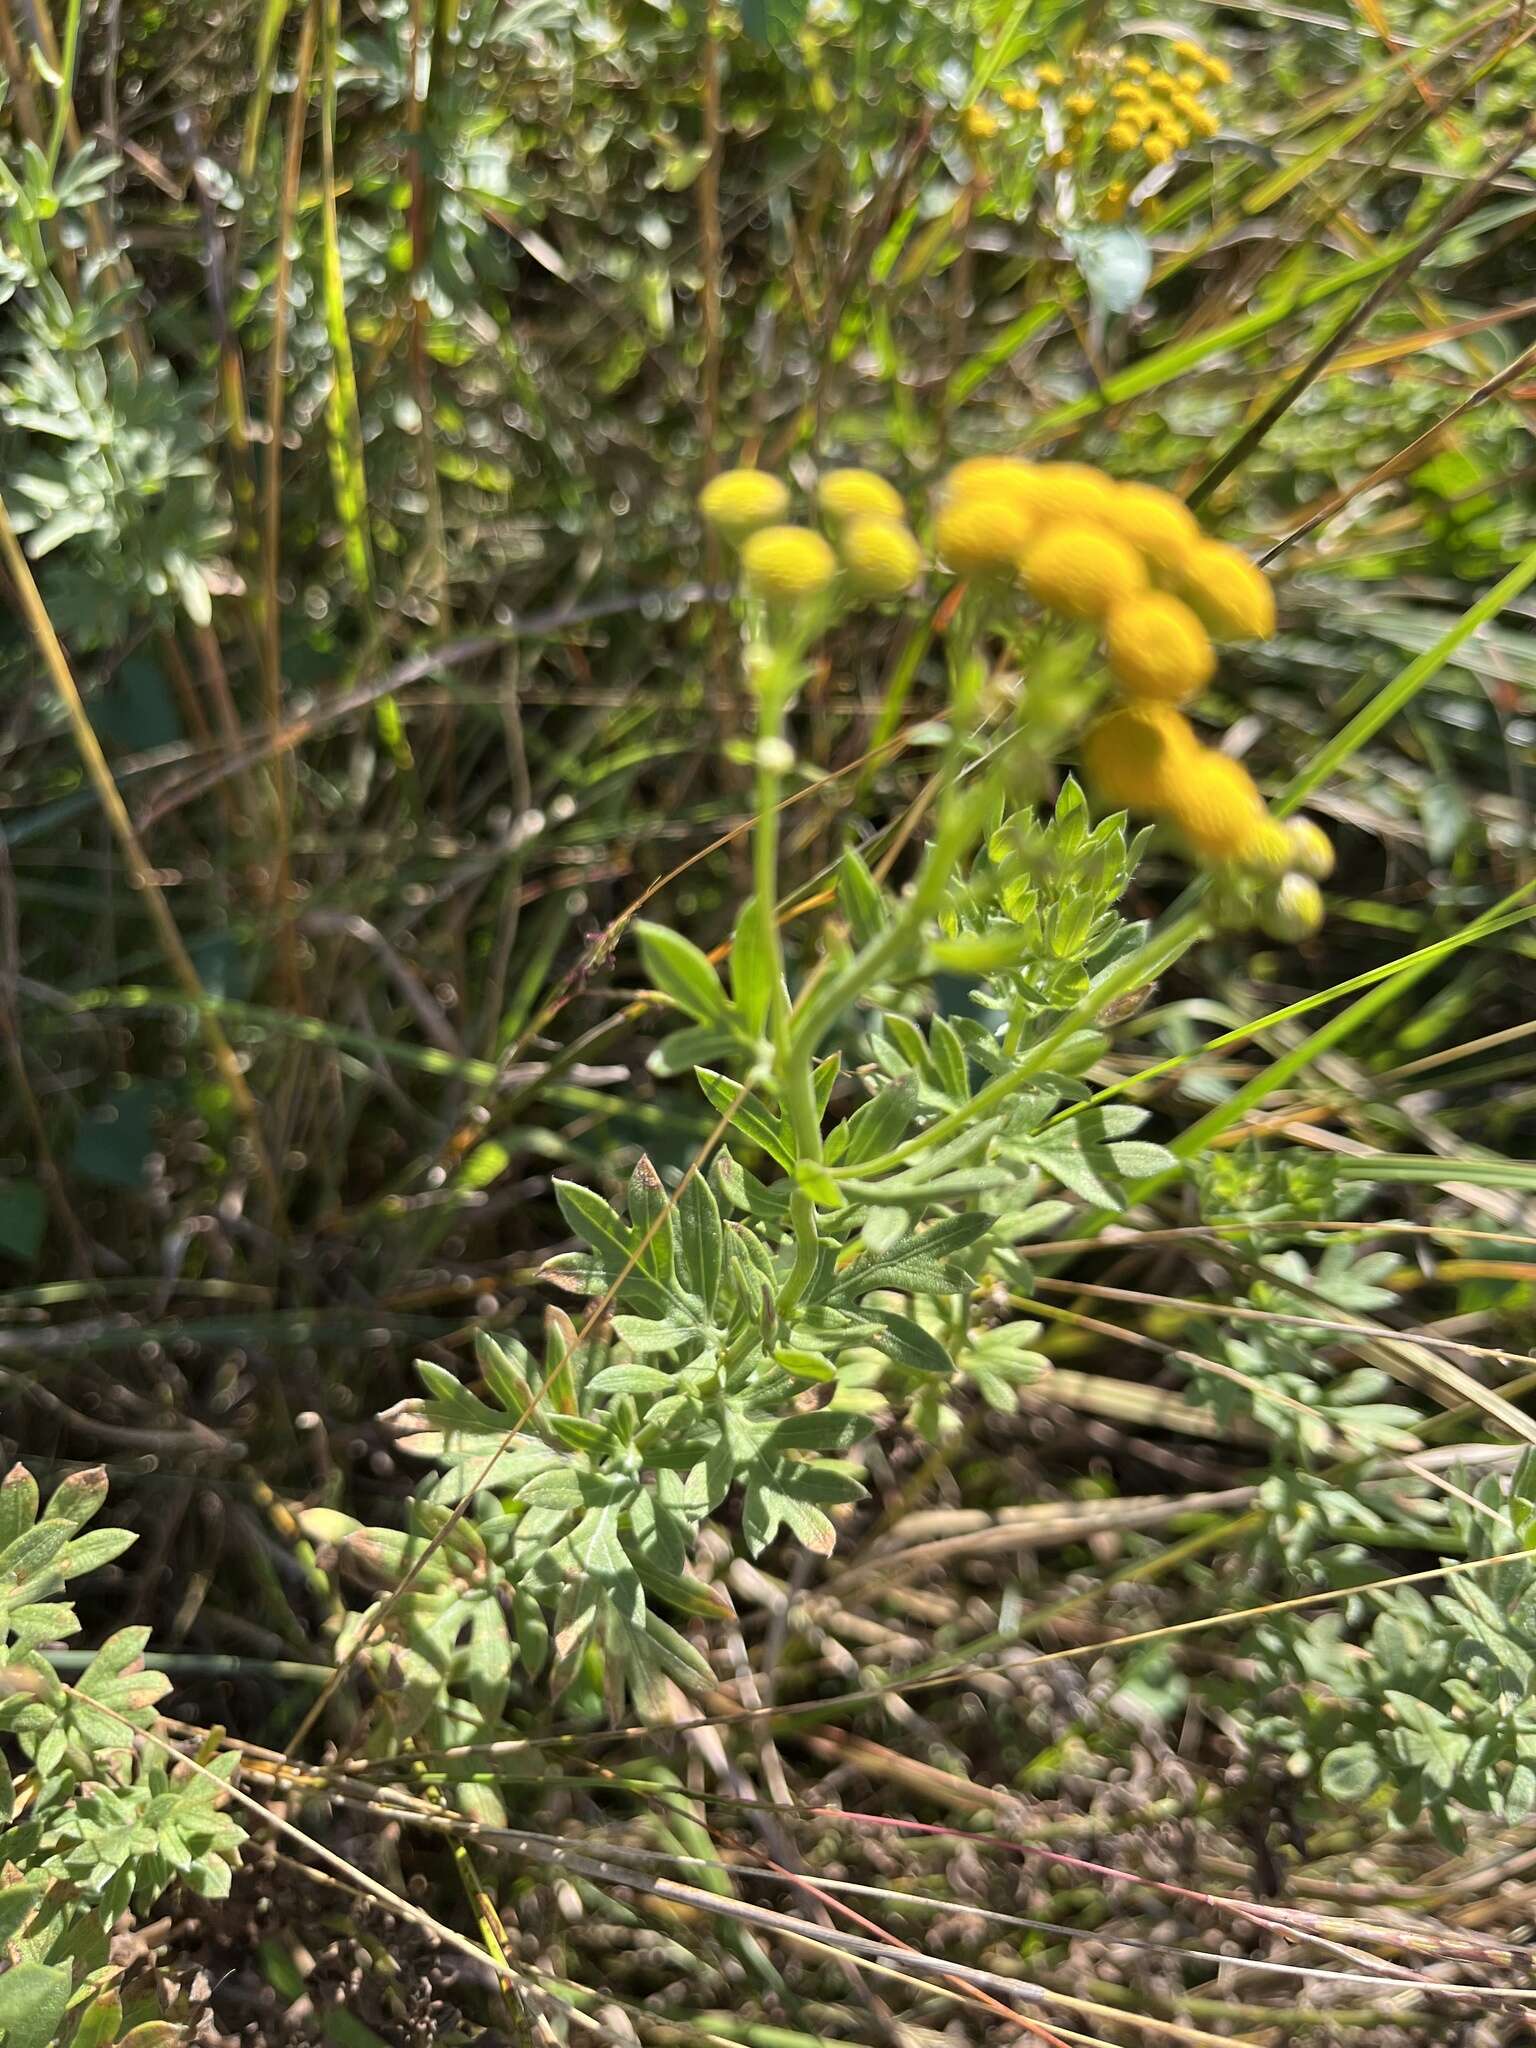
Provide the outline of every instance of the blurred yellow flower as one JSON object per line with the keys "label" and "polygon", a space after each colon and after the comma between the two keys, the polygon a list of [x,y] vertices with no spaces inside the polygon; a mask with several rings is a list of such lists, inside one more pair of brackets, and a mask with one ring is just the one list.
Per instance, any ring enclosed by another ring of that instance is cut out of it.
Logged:
{"label": "blurred yellow flower", "polygon": [[778,478],[760,470],[737,468],[720,473],[704,486],[697,499],[703,521],[729,541],[738,542],[757,529],[782,519],[790,501],[786,487]]}
{"label": "blurred yellow flower", "polygon": [[1148,698],[1179,704],[1196,697],[1216,672],[1215,652],[1200,620],[1180,599],[1166,593],[1151,591],[1121,599],[1109,609],[1105,630],[1105,646],[1110,669],[1127,695],[1140,699]]}
{"label": "blurred yellow flower", "polygon": [[867,469],[848,467],[826,471],[817,482],[816,499],[819,510],[828,521],[839,521],[866,515],[872,515],[903,522],[906,509],[899,494],[885,478]]}
{"label": "blurred yellow flower", "polygon": [[1144,589],[1147,578],[1142,558],[1129,544],[1106,526],[1082,522],[1055,525],[1042,532],[1025,550],[1022,567],[1025,584],[1037,603],[1078,620],[1100,620],[1115,603]]}
{"label": "blurred yellow flower", "polygon": [[1273,590],[1265,574],[1235,547],[1204,539],[1190,554],[1181,571],[1182,591],[1216,640],[1268,639],[1277,628]]}
{"label": "blurred yellow flower", "polygon": [[917,539],[904,524],[890,518],[867,514],[852,518],[839,535],[838,550],[850,586],[860,595],[875,599],[895,598],[910,589],[921,573],[923,558]]}
{"label": "blurred yellow flower", "polygon": [[969,577],[1013,574],[1031,531],[1031,519],[1015,502],[1003,496],[978,492],[948,499],[938,510],[934,524],[934,540],[939,555],[957,574]]}
{"label": "blurred yellow flower", "polygon": [[1084,737],[1082,751],[1085,772],[1100,797],[1110,805],[1142,813],[1160,811],[1167,803],[1173,784],[1187,760],[1199,752],[1199,741],[1181,713],[1166,704],[1151,702],[1122,706],[1097,722]]}
{"label": "blurred yellow flower", "polygon": [[1263,800],[1247,769],[1239,762],[1202,746],[1191,756],[1180,760],[1171,779],[1165,811],[1193,852],[1209,862],[1240,862],[1268,820]]}
{"label": "blurred yellow flower", "polygon": [[1138,549],[1159,572],[1177,577],[1202,538],[1198,523],[1181,500],[1159,487],[1127,482],[1116,487],[1106,514],[1109,523]]}
{"label": "blurred yellow flower", "polygon": [[788,524],[766,526],[749,535],[741,547],[741,561],[745,583],[757,596],[784,601],[817,596],[829,587],[837,572],[837,560],[825,539],[808,529]]}

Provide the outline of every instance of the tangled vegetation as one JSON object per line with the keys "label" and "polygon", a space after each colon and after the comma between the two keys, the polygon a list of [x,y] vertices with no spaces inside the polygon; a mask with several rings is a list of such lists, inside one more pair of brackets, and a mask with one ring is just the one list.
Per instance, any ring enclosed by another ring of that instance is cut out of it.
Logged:
{"label": "tangled vegetation", "polygon": [[198,14],[141,0],[0,0],[0,1031],[6,1055],[0,1242],[0,2048],[611,2041],[811,2048],[838,2042],[1495,2044],[1529,2024],[1536,1806],[1536,1429],[1530,1144],[1532,400],[1533,29],[1518,6],[1124,10],[871,1],[273,1]]}

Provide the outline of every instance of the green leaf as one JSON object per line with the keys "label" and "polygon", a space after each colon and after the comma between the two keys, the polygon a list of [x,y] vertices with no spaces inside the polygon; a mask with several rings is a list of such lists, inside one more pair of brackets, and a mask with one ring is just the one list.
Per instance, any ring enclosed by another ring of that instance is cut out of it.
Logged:
{"label": "green leaf", "polygon": [[850,848],[839,862],[836,885],[837,900],[855,946],[862,948],[882,931],[889,919],[888,905],[868,866],[857,852]]}
{"label": "green leaf", "polygon": [[771,908],[766,912],[755,895],[748,898],[737,921],[731,955],[732,984],[736,1009],[746,1032],[754,1039],[762,1036],[772,1008],[777,970],[768,927]]}
{"label": "green leaf", "polygon": [[6,2048],[56,2048],[72,1987],[71,1970],[27,1960],[15,1964],[0,1977],[0,2040]]}
{"label": "green leaf", "polygon": [[771,1115],[750,1094],[743,1096],[740,1085],[703,1066],[694,1069],[697,1081],[706,1098],[720,1116],[730,1115],[732,1127],[741,1137],[758,1146],[788,1172],[794,1164],[793,1149],[778,1118]]}
{"label": "green leaf", "polygon": [[597,1254],[610,1284],[629,1266],[620,1290],[620,1297],[651,1313],[665,1313],[673,1301],[667,1290],[637,1264],[630,1267],[631,1256],[638,1241],[638,1233],[632,1232],[600,1196],[580,1184],[556,1178],[552,1184],[559,1209],[572,1231],[584,1239]]}
{"label": "green leaf", "polygon": [[1375,1749],[1368,1743],[1360,1742],[1332,1751],[1322,1759],[1319,1774],[1320,1787],[1328,1797],[1348,1806],[1357,1806],[1371,1795],[1382,1781],[1382,1765]]}
{"label": "green leaf", "polygon": [[714,1314],[724,1267],[724,1231],[717,1203],[702,1173],[694,1172],[687,1179],[678,1198],[674,1214],[674,1228],[677,1260],[682,1281],[702,1303],[707,1318]]}
{"label": "green leaf", "polygon": [[[588,1382],[588,1392],[594,1395],[641,1395],[671,1392],[673,1385],[672,1376],[658,1369],[637,1365],[614,1365],[602,1369]],[[650,1330],[660,1326],[645,1324],[638,1319],[616,1317],[615,1322]]]}
{"label": "green leaf", "polygon": [[904,1237],[877,1252],[866,1252],[838,1277],[827,1299],[848,1304],[875,1290],[890,1290],[911,1294],[944,1294],[963,1290],[967,1281],[946,1263],[949,1256],[968,1247],[987,1232],[991,1220],[984,1215],[973,1213],[940,1219],[923,1231]]}
{"label": "green leaf", "polygon": [[678,932],[657,924],[641,921],[634,928],[645,970],[652,986],[700,1024],[722,1026],[730,1022],[730,1005],[716,970],[702,950]]}

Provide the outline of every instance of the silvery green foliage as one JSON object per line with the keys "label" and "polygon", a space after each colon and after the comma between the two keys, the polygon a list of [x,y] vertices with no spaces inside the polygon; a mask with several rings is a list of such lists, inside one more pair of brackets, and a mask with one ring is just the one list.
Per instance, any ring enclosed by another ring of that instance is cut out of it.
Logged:
{"label": "silvery green foliage", "polygon": [[36,146],[25,143],[18,171],[0,164],[0,300],[11,299],[9,345],[0,361],[0,456],[10,517],[34,562],[51,614],[72,643],[89,648],[110,645],[146,619],[169,626],[183,613],[200,625],[211,619],[210,581],[221,573],[220,553],[228,528],[216,485],[205,396],[158,359],[138,364],[122,343],[133,297],[99,256],[80,263],[78,289],[68,295],[48,265],[51,245],[83,246],[83,210],[102,199],[115,163],[87,146],[53,174]]}
{"label": "silvery green foliage", "polygon": [[146,1911],[170,1886],[181,1884],[205,1897],[224,1897],[245,1835],[219,1801],[236,1762],[232,1753],[201,1773],[174,1769],[160,1750],[138,1739],[156,1726],[155,1704],[170,1682],[143,1662],[149,1631],[132,1627],[113,1634],[70,1687],[63,1684],[47,1652],[79,1629],[74,1608],[58,1597],[69,1581],[114,1559],[134,1541],[129,1531],[85,1528],[106,1501],[107,1481],[101,1470],[76,1473],[60,1483],[44,1507],[32,1476],[19,1464],[0,1483],[0,1662],[6,1674],[0,1730],[25,1762],[19,1780],[0,1752],[0,2024],[5,2048],[90,2047],[121,2040],[138,2048],[165,2048],[167,2037],[154,2023],[124,2033],[108,1939],[125,1911]]}
{"label": "silvery green foliage", "polygon": [[615,1717],[628,1695],[643,1716],[664,1716],[712,1671],[681,1625],[728,1611],[693,1569],[700,1525],[719,1515],[751,1555],[783,1536],[825,1555],[864,1488],[855,1448],[877,1421],[901,1413],[919,1433],[943,1437],[961,1426],[957,1382],[1002,1409],[1044,1365],[1011,1299],[1031,1283],[1017,1248],[1061,1220],[1073,1197],[1117,1207],[1125,1181],[1167,1169],[1170,1155],[1137,1135],[1147,1113],[1129,1105],[1086,1106],[1086,1073],[1107,1042],[1091,1030],[1066,1036],[1027,1086],[1012,1086],[1023,1053],[1048,1034],[1135,940],[1114,909],[1134,857],[1119,820],[1091,828],[1080,794],[1069,784],[1052,819],[997,815],[969,865],[951,877],[943,912],[892,948],[902,909],[853,853],[838,874],[840,927],[825,941],[829,974],[867,948],[882,969],[828,1026],[835,1043],[810,1068],[820,1157],[803,1157],[766,1031],[776,1009],[772,954],[754,902],[737,923],[729,989],[705,954],[675,931],[643,924],[636,935],[648,977],[682,1020],[653,1061],[664,1075],[688,1068],[728,1133],[707,1168],[670,1185],[641,1158],[619,1206],[572,1182],[556,1183],[562,1213],[580,1247],[552,1258],[545,1278],[600,1308],[585,1341],[564,1312],[550,1312],[542,1362],[507,1337],[480,1342],[481,1394],[432,1364],[420,1367],[427,1394],[396,1417],[404,1448],[438,1464],[403,1536],[325,1515],[309,1523],[378,1581],[408,1590],[356,1619],[347,1643],[363,1643],[382,1624],[375,1659],[388,1741],[425,1727],[437,1745],[490,1739],[518,1672],[555,1693],[599,1671]]}
{"label": "silvery green foliage", "polygon": [[1536,1559],[1519,1554],[1536,1549],[1536,1454],[1527,1452],[1512,1475],[1474,1480],[1455,1474],[1465,1498],[1449,1497],[1444,1506],[1443,1549],[1455,1561],[1508,1556],[1510,1561],[1447,1578],[1439,1584],[1359,1595],[1345,1611],[1265,1623],[1256,1633],[1257,1683],[1243,1690],[1267,1709],[1250,1721],[1254,1741],[1282,1753],[1293,1776],[1312,1782],[1325,1798],[1356,1808],[1367,1802],[1395,1826],[1427,1823],[1448,1847],[1462,1844],[1469,1815],[1484,1814],[1504,1823],[1526,1820],[1536,1806]]}

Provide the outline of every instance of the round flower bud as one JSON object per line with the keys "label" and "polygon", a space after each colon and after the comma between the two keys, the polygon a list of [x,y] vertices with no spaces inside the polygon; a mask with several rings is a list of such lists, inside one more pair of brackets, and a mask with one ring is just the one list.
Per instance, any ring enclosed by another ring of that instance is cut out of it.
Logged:
{"label": "round flower bud", "polygon": [[1048,88],[1059,88],[1065,82],[1065,75],[1061,68],[1053,63],[1047,62],[1038,66],[1035,74],[1038,85]]}
{"label": "round flower bud", "polygon": [[1049,522],[1107,521],[1116,486],[1100,471],[1090,465],[1065,461],[1043,463],[1029,467],[1027,491],[1037,519],[1043,525]]}
{"label": "round flower bud", "polygon": [[1003,497],[978,492],[947,500],[939,509],[934,522],[934,540],[940,556],[956,574],[968,577],[1013,574],[1032,530],[1030,520],[1017,504]]}
{"label": "round flower bud", "polygon": [[1023,579],[1032,596],[1045,607],[1078,620],[1099,620],[1118,602],[1137,595],[1146,588],[1146,571],[1141,558],[1127,542],[1105,527],[1084,522],[1058,525],[1043,532],[1027,546],[1022,561]]}
{"label": "round flower bud", "polygon": [[1286,826],[1290,855],[1288,866],[1304,875],[1319,881],[1329,878],[1335,864],[1334,848],[1325,831],[1310,817],[1296,817]]}
{"label": "round flower bud", "polygon": [[851,518],[839,536],[838,549],[849,585],[860,596],[873,599],[895,598],[909,590],[921,572],[924,559],[915,536],[898,520],[874,516]]}
{"label": "round flower bud", "polygon": [[1238,880],[1228,875],[1218,876],[1203,902],[1213,928],[1228,932],[1246,932],[1253,924],[1254,908],[1250,891]]}
{"label": "round flower bud", "polygon": [[1004,90],[1001,96],[1005,105],[1014,111],[1024,113],[1035,111],[1039,105],[1038,93],[1023,87],[1014,87]]}
{"label": "round flower bud", "polygon": [[1262,879],[1280,879],[1292,866],[1291,836],[1283,825],[1267,815],[1254,832],[1241,857],[1241,865],[1246,872]]}
{"label": "round flower bud", "polygon": [[1126,120],[1118,120],[1107,130],[1106,141],[1108,148],[1117,152],[1127,152],[1135,148],[1140,138],[1140,131],[1136,126]]}
{"label": "round flower bud", "polygon": [[1322,924],[1325,912],[1323,899],[1315,879],[1299,873],[1290,873],[1264,890],[1257,901],[1260,926],[1268,936],[1282,942],[1296,943],[1316,932]]}
{"label": "round flower bud", "polygon": [[1127,482],[1116,487],[1106,516],[1114,529],[1139,549],[1153,569],[1176,578],[1202,538],[1198,522],[1180,498],[1156,486]]}
{"label": "round flower bud", "polygon": [[871,471],[860,468],[838,468],[824,473],[818,482],[816,496],[818,508],[827,520],[835,523],[868,515],[904,523],[905,508],[899,493],[886,479]]}
{"label": "round flower bud", "polygon": [[1183,593],[1216,640],[1264,640],[1272,636],[1277,625],[1273,591],[1265,574],[1235,547],[1203,539],[1184,561],[1181,577]]}
{"label": "round flower bud", "polygon": [[1165,810],[1193,852],[1212,864],[1228,862],[1239,864],[1267,820],[1261,795],[1245,767],[1235,760],[1204,747],[1178,764]]}
{"label": "round flower bud", "polygon": [[1105,626],[1105,645],[1110,669],[1127,695],[1183,704],[1199,694],[1215,674],[1216,656],[1208,636],[1198,617],[1178,597],[1151,591],[1121,600],[1110,609]]}
{"label": "round flower bud", "polygon": [[1143,154],[1147,162],[1154,166],[1160,166],[1170,161],[1174,153],[1172,143],[1162,133],[1153,133],[1146,136],[1141,145]]}
{"label": "round flower bud", "polygon": [[1068,96],[1063,103],[1065,111],[1074,118],[1085,119],[1093,114],[1096,102],[1091,92],[1079,91]]}
{"label": "round flower bud", "polygon": [[789,502],[788,490],[777,477],[760,470],[741,468],[724,471],[706,483],[697,500],[703,521],[728,541],[738,543],[753,532],[783,518]]}
{"label": "round flower bud", "polygon": [[1194,732],[1180,713],[1164,703],[1142,702],[1116,709],[1090,728],[1083,741],[1082,754],[1085,771],[1099,796],[1111,805],[1139,812],[1155,812],[1165,808],[1176,779],[1200,748]]}
{"label": "round flower bud", "polygon": [[1202,52],[1198,60],[1208,79],[1215,85],[1224,86],[1231,83],[1232,75],[1230,68],[1223,59]]}
{"label": "round flower bud", "polygon": [[774,525],[759,529],[746,539],[740,553],[745,582],[754,594],[767,599],[789,601],[817,596],[831,584],[837,570],[837,560],[827,542],[813,531],[792,525]]}
{"label": "round flower bud", "polygon": [[960,119],[961,130],[966,139],[975,142],[990,140],[997,134],[999,125],[996,117],[984,108],[974,105],[963,110]]}
{"label": "round flower bud", "polygon": [[1153,67],[1147,59],[1139,56],[1129,56],[1124,59],[1122,68],[1128,75],[1144,81],[1151,76]]}

